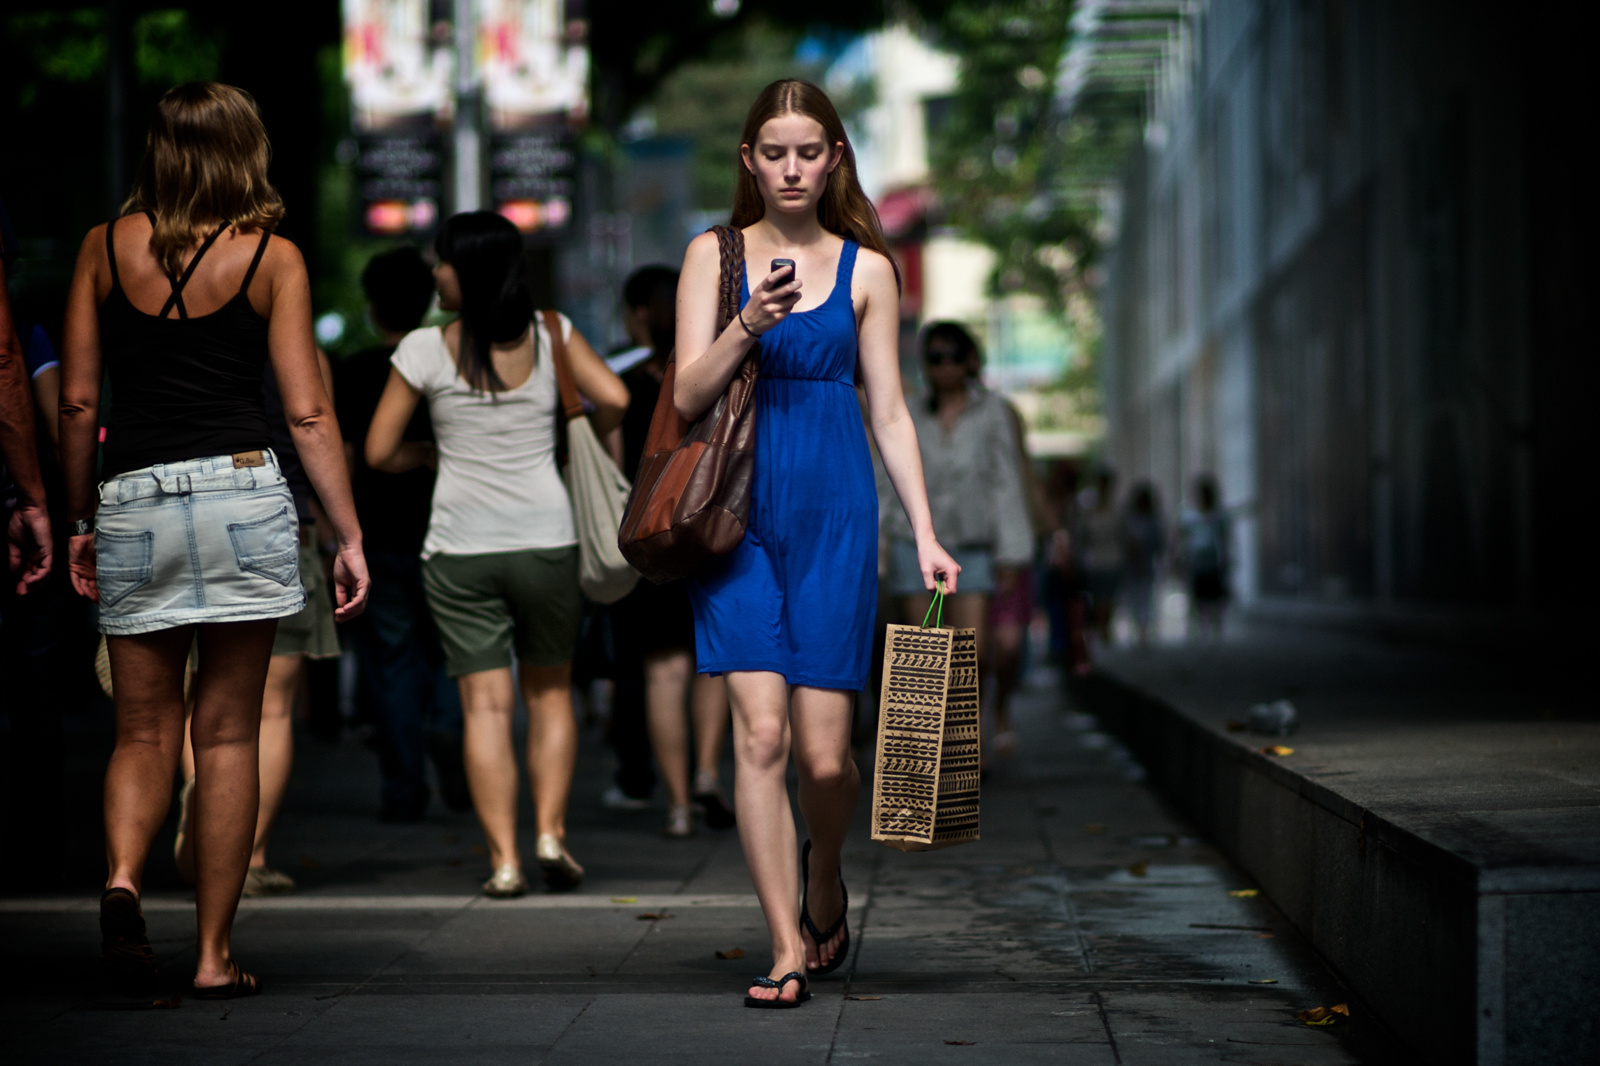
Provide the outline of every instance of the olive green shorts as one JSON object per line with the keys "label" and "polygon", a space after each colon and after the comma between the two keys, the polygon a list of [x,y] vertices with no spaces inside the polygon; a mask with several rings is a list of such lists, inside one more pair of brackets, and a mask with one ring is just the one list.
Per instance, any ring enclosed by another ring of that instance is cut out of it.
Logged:
{"label": "olive green shorts", "polygon": [[313,659],[336,658],[342,653],[334,612],[333,592],[325,576],[322,561],[317,550],[313,523],[307,523],[299,551],[299,568],[301,581],[306,593],[306,605],[298,613],[279,619],[272,651],[273,656],[302,655]]}
{"label": "olive green shorts", "polygon": [[424,560],[422,571],[424,588],[445,652],[447,673],[452,677],[511,666],[513,649],[518,662],[531,666],[557,666],[570,662],[576,649],[582,603],[578,581],[578,547],[464,555],[436,554]]}

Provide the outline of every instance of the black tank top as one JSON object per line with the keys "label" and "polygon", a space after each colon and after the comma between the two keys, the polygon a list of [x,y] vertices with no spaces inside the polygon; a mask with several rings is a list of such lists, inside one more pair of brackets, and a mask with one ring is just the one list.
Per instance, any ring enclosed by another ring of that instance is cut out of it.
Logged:
{"label": "black tank top", "polygon": [[[99,310],[101,345],[110,378],[111,408],[106,431],[102,477],[108,478],[156,464],[263,449],[272,443],[263,403],[263,372],[268,358],[267,323],[250,305],[246,293],[271,237],[265,229],[238,293],[217,311],[190,319],[181,294],[200,261],[229,223],[208,236],[180,278],[171,281],[172,293],[158,315],[147,314],[134,307],[120,287],[113,236],[115,220],[105,230],[113,287]],[[177,318],[166,317],[176,308]]]}

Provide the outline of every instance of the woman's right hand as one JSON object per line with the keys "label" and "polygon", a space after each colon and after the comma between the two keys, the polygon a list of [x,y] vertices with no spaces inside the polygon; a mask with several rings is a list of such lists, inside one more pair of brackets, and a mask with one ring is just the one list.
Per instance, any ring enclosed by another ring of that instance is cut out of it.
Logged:
{"label": "woman's right hand", "polygon": [[334,561],[334,591],[336,604],[335,617],[338,622],[346,622],[358,616],[364,611],[370,589],[370,580],[362,548],[358,544],[340,545]]}
{"label": "woman's right hand", "polygon": [[73,588],[78,594],[99,603],[97,580],[97,565],[94,533],[71,536],[68,542],[68,571]]}
{"label": "woman's right hand", "polygon": [[771,273],[756,286],[745,306],[740,313],[745,323],[753,333],[762,334],[777,326],[792,310],[799,300],[802,283],[790,270]]}

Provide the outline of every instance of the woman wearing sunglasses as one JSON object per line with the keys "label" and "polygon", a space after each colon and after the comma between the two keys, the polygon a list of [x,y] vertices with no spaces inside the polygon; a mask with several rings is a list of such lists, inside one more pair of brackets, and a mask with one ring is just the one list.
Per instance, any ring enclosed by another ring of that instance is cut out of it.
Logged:
{"label": "woman wearing sunglasses", "polygon": [[[920,344],[929,391],[924,401],[909,404],[921,448],[933,523],[961,568],[960,592],[946,599],[947,624],[977,629],[979,660],[987,653],[990,598],[1013,591],[1001,585],[1019,580],[1033,556],[1033,532],[1018,457],[1020,453],[1014,423],[1005,400],[975,379],[981,361],[978,345],[966,328],[955,322],[935,322],[924,329]],[[900,507],[883,507],[889,517],[891,593],[901,600],[905,620],[922,620],[930,600],[917,560],[916,544]],[[1007,754],[1015,744],[1002,706],[997,704],[993,751]]]}

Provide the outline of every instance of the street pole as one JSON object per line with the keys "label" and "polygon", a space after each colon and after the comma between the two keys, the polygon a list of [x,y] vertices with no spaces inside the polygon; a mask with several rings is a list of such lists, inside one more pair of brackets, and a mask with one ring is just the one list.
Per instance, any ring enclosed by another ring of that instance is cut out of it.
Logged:
{"label": "street pole", "polygon": [[454,17],[456,57],[455,103],[453,137],[453,212],[477,211],[481,206],[481,155],[480,108],[475,80],[476,38],[474,14],[474,0],[454,0]]}

